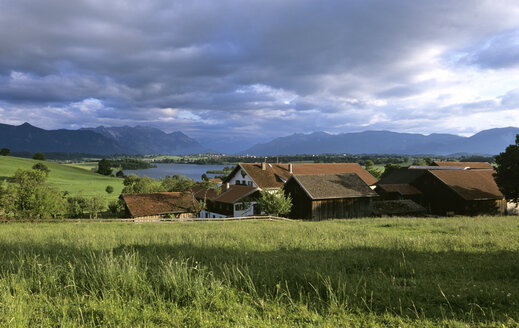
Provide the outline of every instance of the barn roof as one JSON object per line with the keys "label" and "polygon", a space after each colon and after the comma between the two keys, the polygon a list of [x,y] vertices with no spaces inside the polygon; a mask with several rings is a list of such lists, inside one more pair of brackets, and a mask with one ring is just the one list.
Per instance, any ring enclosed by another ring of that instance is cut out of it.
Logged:
{"label": "barn roof", "polygon": [[493,177],[494,170],[488,170],[481,169],[477,170],[447,171],[429,170],[429,172],[449,187],[466,200],[502,199],[504,196],[500,191]]}
{"label": "barn roof", "polygon": [[159,193],[135,194],[121,194],[121,197],[125,203],[132,217],[136,217],[157,215],[173,213],[191,213],[195,212],[192,195],[190,193],[172,192],[163,192]]}
{"label": "barn roof", "polygon": [[490,163],[486,162],[449,162],[435,161],[434,160],[433,165],[447,167],[447,166],[452,167],[468,167],[472,169],[493,169],[493,167]]}
{"label": "barn roof", "polygon": [[311,199],[331,199],[346,198],[369,197],[375,197],[378,195],[355,173],[345,173],[343,174],[294,174],[292,177],[306,192]]}
{"label": "barn roof", "polygon": [[414,195],[423,194],[420,190],[413,186],[409,184],[381,184],[377,186],[386,192],[397,192],[401,194],[402,195]]}
{"label": "barn roof", "polygon": [[357,163],[292,163],[292,173],[290,173],[289,164],[270,163],[266,163],[264,171],[261,163],[240,163],[229,176],[236,174],[239,169],[243,169],[260,188],[277,188],[282,187],[285,182],[294,174],[327,174],[350,173],[356,173],[366,184],[371,185],[377,181],[370,173],[365,170]]}

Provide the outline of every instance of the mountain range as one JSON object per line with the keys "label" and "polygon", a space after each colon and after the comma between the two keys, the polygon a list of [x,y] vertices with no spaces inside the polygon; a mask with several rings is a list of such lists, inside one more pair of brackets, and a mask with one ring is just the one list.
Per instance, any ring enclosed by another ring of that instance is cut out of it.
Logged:
{"label": "mountain range", "polygon": [[49,152],[84,153],[104,155],[115,154],[192,154],[208,151],[195,140],[179,131],[168,134],[158,129],[144,126],[128,127],[101,127],[76,130],[45,130],[25,123],[18,126],[0,124],[0,147],[6,147],[16,152]]}
{"label": "mountain range", "polygon": [[[354,133],[332,134],[324,132],[315,132],[308,134],[295,134],[285,137],[276,138],[269,142],[255,145],[243,151],[237,149],[232,153],[255,155],[283,155],[337,153],[360,154],[401,154],[446,155],[459,153],[472,154],[493,155],[503,151],[510,144],[515,143],[515,137],[519,132],[519,128],[509,127],[484,130],[470,137],[466,137],[449,134],[432,134],[428,135],[382,131],[369,131]],[[14,152],[48,152],[85,153],[105,155],[114,154],[191,154],[208,152],[208,148],[179,131],[167,133],[155,128],[143,126],[104,127],[88,128],[76,130],[45,130],[26,123],[18,126],[0,124],[0,147],[8,147]]]}
{"label": "mountain range", "polygon": [[512,127],[484,130],[470,137],[465,137],[449,134],[433,134],[427,135],[407,133],[401,133],[386,131],[368,131],[356,133],[330,134],[323,132],[316,132],[309,134],[295,134],[285,137],[277,138],[267,143],[256,145],[240,153],[252,155],[283,155],[306,154],[341,153],[358,154],[403,154],[446,155],[458,153],[493,155],[503,151],[509,145],[515,142],[515,137],[519,132],[519,128]]}

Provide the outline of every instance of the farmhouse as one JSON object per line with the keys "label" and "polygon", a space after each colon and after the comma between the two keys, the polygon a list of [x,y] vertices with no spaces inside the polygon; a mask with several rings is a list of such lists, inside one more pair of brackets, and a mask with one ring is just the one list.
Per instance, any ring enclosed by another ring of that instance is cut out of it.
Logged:
{"label": "farmhouse", "polygon": [[368,185],[374,185],[377,180],[370,173],[365,170],[357,163],[291,163],[287,164],[273,163],[239,163],[224,181],[233,185],[245,185],[262,189],[276,189],[282,187],[289,179],[294,174],[332,174],[355,173]]}
{"label": "farmhouse", "polygon": [[124,201],[126,213],[129,217],[142,220],[153,219],[157,219],[166,217],[183,218],[188,218],[196,216],[196,210],[194,206],[193,197],[190,193],[170,192],[161,192],[159,193],[137,194],[121,194],[120,198]]}
{"label": "farmhouse", "polygon": [[202,201],[206,203],[206,209],[200,212],[200,217],[205,218],[215,218],[236,217],[258,215],[259,213],[256,200],[260,189],[251,186],[243,185],[231,185],[228,183],[223,185],[218,189],[199,189],[195,192],[195,196],[198,201]]}
{"label": "farmhouse", "polygon": [[293,203],[292,210],[289,216],[293,218],[316,220],[322,220],[334,218],[345,218],[364,217],[372,215],[372,199],[378,195],[370,188],[368,184],[355,173],[344,173],[342,174],[293,174],[286,183],[284,187],[285,192],[291,195]]}
{"label": "farmhouse", "polygon": [[493,177],[494,170],[478,168],[472,169],[462,166],[448,167],[416,167],[402,168],[378,182],[375,191],[380,194],[383,200],[410,199],[425,207],[429,213],[439,215],[451,215],[455,214],[464,215],[499,214],[504,214],[506,210],[506,202]]}

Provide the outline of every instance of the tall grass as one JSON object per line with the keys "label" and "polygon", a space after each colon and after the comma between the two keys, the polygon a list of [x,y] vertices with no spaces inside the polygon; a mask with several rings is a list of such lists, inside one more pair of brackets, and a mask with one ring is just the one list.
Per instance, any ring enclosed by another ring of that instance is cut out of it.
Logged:
{"label": "tall grass", "polygon": [[3,224],[0,228],[0,326],[190,326],[194,327],[263,326],[363,326],[428,327],[439,326],[517,326],[519,321],[519,221],[517,217],[483,217],[477,218],[421,219],[372,219],[319,222],[201,222],[163,224],[133,224],[111,223]]}

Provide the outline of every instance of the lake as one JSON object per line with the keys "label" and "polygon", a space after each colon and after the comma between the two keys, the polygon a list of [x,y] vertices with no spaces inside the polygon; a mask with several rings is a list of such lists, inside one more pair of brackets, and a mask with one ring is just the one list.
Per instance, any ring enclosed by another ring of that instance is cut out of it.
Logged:
{"label": "lake", "polygon": [[[134,173],[140,177],[144,175],[155,179],[162,178],[166,176],[173,176],[174,174],[178,174],[197,181],[201,181],[201,175],[205,173],[209,170],[221,170],[227,166],[233,166],[231,165],[208,165],[186,164],[169,164],[153,163],[158,167],[154,168],[134,170],[123,170],[126,175]],[[207,176],[212,177],[216,176],[213,174],[207,174]]]}

